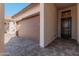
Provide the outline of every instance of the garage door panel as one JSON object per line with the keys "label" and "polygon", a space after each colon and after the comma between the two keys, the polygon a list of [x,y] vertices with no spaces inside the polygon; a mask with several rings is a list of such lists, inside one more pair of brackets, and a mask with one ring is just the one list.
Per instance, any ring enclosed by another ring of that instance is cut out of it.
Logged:
{"label": "garage door panel", "polygon": [[38,16],[34,16],[36,17],[32,17],[28,19],[25,19],[19,22],[20,28],[19,26],[18,34],[19,36],[27,38],[32,38],[36,41],[39,41],[40,33],[40,17]]}

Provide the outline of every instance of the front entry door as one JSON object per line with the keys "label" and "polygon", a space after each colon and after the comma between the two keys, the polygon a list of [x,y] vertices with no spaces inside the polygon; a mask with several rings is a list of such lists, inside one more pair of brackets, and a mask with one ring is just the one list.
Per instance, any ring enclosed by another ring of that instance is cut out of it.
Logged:
{"label": "front entry door", "polygon": [[71,30],[72,32],[71,28],[72,24],[71,23],[71,17],[66,17],[68,18],[62,18],[61,21],[61,37],[65,39],[67,39],[71,38]]}

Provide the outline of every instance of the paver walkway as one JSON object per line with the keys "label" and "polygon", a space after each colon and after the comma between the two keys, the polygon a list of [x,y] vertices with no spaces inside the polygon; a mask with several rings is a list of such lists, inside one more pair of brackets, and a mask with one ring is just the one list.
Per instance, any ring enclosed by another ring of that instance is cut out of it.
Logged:
{"label": "paver walkway", "polygon": [[52,42],[47,48],[40,48],[38,44],[39,43],[37,43],[33,41],[28,38],[29,39],[25,39],[20,37],[16,37],[12,38],[6,45],[5,43],[5,55],[8,56],[79,56],[79,46],[76,41],[72,39],[72,40],[61,39],[57,39]]}

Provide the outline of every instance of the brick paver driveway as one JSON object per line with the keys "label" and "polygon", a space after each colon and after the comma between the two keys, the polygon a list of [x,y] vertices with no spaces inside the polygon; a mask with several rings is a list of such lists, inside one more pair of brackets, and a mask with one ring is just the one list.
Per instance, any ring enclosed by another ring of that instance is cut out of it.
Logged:
{"label": "brick paver driveway", "polygon": [[71,40],[59,39],[54,40],[48,47],[44,48],[40,48],[38,43],[37,43],[33,41],[29,39],[31,38],[26,39],[19,37],[15,37],[13,38],[6,44],[5,45],[5,55],[14,56],[79,56],[79,46],[75,40]]}

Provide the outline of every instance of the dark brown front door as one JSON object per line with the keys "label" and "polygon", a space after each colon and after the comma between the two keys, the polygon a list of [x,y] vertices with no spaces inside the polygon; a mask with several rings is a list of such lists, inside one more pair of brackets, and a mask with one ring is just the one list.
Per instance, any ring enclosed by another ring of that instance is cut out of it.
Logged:
{"label": "dark brown front door", "polygon": [[65,39],[67,39],[71,38],[71,33],[72,29],[71,31],[72,24],[71,21],[71,17],[66,17],[68,18],[62,18],[61,21],[61,37]]}

